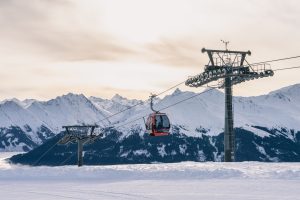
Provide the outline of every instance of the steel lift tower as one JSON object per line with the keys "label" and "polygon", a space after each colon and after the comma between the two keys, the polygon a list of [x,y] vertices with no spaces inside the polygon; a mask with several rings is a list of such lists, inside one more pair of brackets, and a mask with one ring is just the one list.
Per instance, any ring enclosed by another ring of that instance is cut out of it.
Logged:
{"label": "steel lift tower", "polygon": [[233,124],[234,120],[233,115],[232,90],[232,86],[246,81],[272,76],[275,74],[271,69],[269,64],[265,63],[261,63],[250,65],[246,60],[246,55],[251,55],[251,51],[232,51],[227,49],[227,45],[229,42],[222,41],[225,45],[225,50],[215,50],[202,48],[202,53],[207,53],[209,60],[209,64],[205,65],[204,72],[192,77],[188,78],[185,83],[187,86],[194,87],[199,87],[207,84],[214,81],[219,81],[218,88],[224,88],[225,92],[225,117],[224,140],[224,162],[235,162],[235,137]]}
{"label": "steel lift tower", "polygon": [[59,144],[64,145],[68,144],[69,143],[77,143],[78,145],[78,154],[77,152],[78,159],[78,163],[77,161],[78,167],[79,167],[83,165],[83,145],[88,143],[92,143],[103,135],[100,131],[100,133],[95,133],[95,129],[99,127],[96,125],[75,125],[73,126],[63,126],[64,130],[65,128],[65,133],[66,133],[62,139],[60,139]]}

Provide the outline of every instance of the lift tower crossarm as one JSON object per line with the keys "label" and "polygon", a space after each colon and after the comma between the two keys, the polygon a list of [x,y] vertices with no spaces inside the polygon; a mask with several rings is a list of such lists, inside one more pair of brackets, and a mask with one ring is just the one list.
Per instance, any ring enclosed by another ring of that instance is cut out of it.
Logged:
{"label": "lift tower crossarm", "polygon": [[223,50],[218,50],[210,49],[202,48],[201,52],[203,53],[208,52],[210,52],[215,53],[213,52],[220,53],[225,53],[223,52],[234,54],[244,54],[251,55],[251,51],[247,50],[249,51],[239,51]]}
{"label": "lift tower crossarm", "polygon": [[[246,56],[247,55],[251,55],[251,51],[236,51],[224,50],[226,51],[222,50],[218,50],[208,49],[202,48],[201,52],[204,53],[206,52],[208,55],[211,65],[210,65],[211,67],[218,66],[217,64],[216,66],[213,58],[213,54],[216,53],[219,55],[219,53],[225,54],[223,53],[230,54],[241,55],[241,59],[240,63],[241,67],[244,63]],[[222,63],[223,65],[226,63]]]}

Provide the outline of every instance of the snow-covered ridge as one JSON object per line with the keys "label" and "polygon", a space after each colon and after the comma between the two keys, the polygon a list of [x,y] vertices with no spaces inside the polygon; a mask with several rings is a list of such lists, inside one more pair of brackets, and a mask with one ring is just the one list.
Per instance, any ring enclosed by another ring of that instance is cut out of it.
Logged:
{"label": "snow-covered ridge", "polygon": [[20,106],[24,108],[25,108],[29,107],[32,103],[36,101],[37,100],[31,99],[26,99],[22,101],[16,98],[11,98],[13,99],[8,99],[1,101],[0,100],[0,104],[3,104],[7,102],[14,102]]}
{"label": "snow-covered ridge", "polygon": [[[26,133],[37,144],[43,141],[36,135],[41,127],[45,127],[55,134],[61,131],[63,125],[86,124],[98,124],[103,127],[122,124],[151,113],[149,106],[149,101],[135,100],[128,99],[119,95],[115,95],[112,99],[105,99],[97,97],[90,97],[88,98],[81,94],[74,94],[70,93],[47,101],[38,101],[33,99],[22,101],[15,99],[5,100],[0,103],[0,128],[18,127]],[[265,137],[269,135],[259,130],[252,127],[257,126],[266,127],[270,129],[277,128],[277,129],[284,128],[291,130],[300,131],[300,84],[296,84],[264,95],[252,97],[234,97],[234,109],[235,127],[240,127],[250,131],[254,131],[257,135]],[[202,134],[212,135],[216,135],[223,131],[224,121],[224,95],[220,90],[213,89],[196,97],[162,111],[168,114],[172,124],[182,128],[181,132],[189,136],[196,136],[201,137]],[[154,107],[158,110],[195,95],[197,93],[186,91],[181,91],[177,88],[172,94],[168,95],[161,99],[156,98]],[[131,127],[144,127],[142,119],[131,124],[128,124],[120,128],[125,134],[130,132]],[[107,117],[123,110],[127,110],[106,120],[101,120]],[[136,104],[140,104],[131,109],[127,109]],[[286,135],[292,139],[292,136]]]}
{"label": "snow-covered ridge", "polygon": [[[300,84],[291,86],[270,93],[266,95],[251,97],[234,97],[234,109],[235,127],[240,127],[249,130],[253,130],[252,126],[257,126],[266,127],[270,129],[277,128],[285,128],[289,130],[300,130],[300,104],[298,103],[300,100]],[[173,125],[184,127],[186,134],[192,136],[199,136],[199,132],[195,131],[197,129],[205,129],[207,134],[212,135],[216,135],[223,131],[224,123],[224,93],[218,90],[213,89],[196,97],[164,110],[169,116]],[[184,91],[177,89],[174,93],[165,97],[153,106],[158,110],[195,95],[196,93]],[[129,116],[123,120],[128,121],[135,119],[138,116],[143,116],[151,112],[146,105],[145,109],[138,112],[133,116],[127,115]],[[141,120],[136,123],[143,125],[143,121]]]}
{"label": "snow-covered ridge", "polygon": [[[91,97],[87,98],[81,94],[79,95],[70,93],[50,100],[42,102],[33,99],[21,101],[17,99],[5,100],[0,103],[0,127],[7,127],[11,125],[17,125],[22,127],[26,124],[33,128],[44,125],[56,132],[60,130],[62,125],[70,124],[97,123],[102,119],[115,113],[119,112],[137,104],[142,104],[107,120],[102,121],[100,125],[106,126],[110,123],[121,123],[140,116],[150,113],[149,104],[140,100],[130,100],[117,94],[111,99],[105,99],[97,97]],[[269,94],[253,97],[234,97],[235,126],[239,127],[247,125],[257,125],[267,127],[286,127],[296,129],[300,129],[300,104],[298,103],[300,99],[300,83],[271,92]],[[188,127],[192,130],[200,126],[215,132],[221,131],[223,127],[224,99],[224,94],[218,90],[215,89],[163,111],[169,114],[173,124]],[[176,89],[171,95],[167,95],[162,99],[157,99],[157,104],[153,107],[160,109],[177,102],[195,95],[195,93]]]}

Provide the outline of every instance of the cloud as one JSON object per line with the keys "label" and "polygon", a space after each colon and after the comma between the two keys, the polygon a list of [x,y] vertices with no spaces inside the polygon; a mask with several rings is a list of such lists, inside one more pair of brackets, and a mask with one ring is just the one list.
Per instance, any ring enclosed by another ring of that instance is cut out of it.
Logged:
{"label": "cloud", "polygon": [[[288,1],[274,0],[261,1],[257,0],[245,1],[233,0],[223,1],[215,0],[209,1],[201,0],[179,1],[167,0],[163,2],[156,0],[146,3],[138,0],[120,3],[115,1],[103,0],[32,0],[28,1],[16,0],[0,0],[0,67],[2,84],[0,88],[2,96],[40,97],[44,98],[72,91],[77,92],[76,88],[86,89],[91,94],[101,94],[110,95],[116,91],[127,90],[123,92],[129,95],[139,94],[143,96],[150,91],[154,91],[175,85],[177,81],[200,72],[208,61],[207,55],[200,52],[203,47],[221,49],[225,48],[219,39],[230,40],[229,49],[252,51],[252,56],[247,58],[249,62],[255,62],[296,55],[300,48],[299,24],[300,20],[299,1],[293,0]],[[277,79],[275,75],[269,86],[264,83],[262,89],[271,90],[275,81],[281,84],[284,78]],[[284,79],[297,81],[296,73],[290,72]],[[283,66],[296,66],[298,63]],[[91,89],[96,87],[100,92]],[[278,64],[272,66],[283,67]]]}
{"label": "cloud", "polygon": [[166,39],[162,39],[157,42],[148,44],[144,46],[146,54],[145,58],[152,62],[178,67],[202,67],[205,63],[207,59],[202,56],[201,50],[203,47],[204,41],[197,40],[196,38],[181,37],[181,38]]}
{"label": "cloud", "polygon": [[106,33],[101,23],[101,15],[99,14],[96,21],[90,22],[82,12],[73,1],[41,1],[33,0],[31,1],[1,1],[0,6],[0,27],[1,25],[0,41],[4,41],[8,46],[4,48],[0,49],[0,52],[4,53],[10,51],[15,52],[15,56],[19,54],[30,55],[34,57],[44,57],[48,59],[56,61],[79,60],[115,60],[124,59],[135,52],[127,45],[118,40],[110,34]]}
{"label": "cloud", "polygon": [[[104,16],[106,4],[102,1],[90,1],[86,4],[82,1],[56,0],[33,0],[29,1],[4,0],[0,2],[0,25],[1,29],[0,36],[0,54],[4,57],[11,57],[11,60],[18,60],[29,63],[33,60],[52,61],[56,62],[65,61],[80,61],[85,60],[108,61],[116,61],[130,59],[134,61],[144,61],[150,63],[155,63],[177,67],[203,67],[208,58],[201,56],[201,49],[205,46],[216,46],[220,39],[228,39],[235,43],[239,43],[254,50],[252,43],[259,47],[267,45],[273,49],[275,45],[274,38],[279,38],[281,31],[272,31],[270,26],[274,27],[273,20],[279,18],[285,21],[295,22],[296,18],[296,5],[290,4],[283,4],[275,0],[274,7],[266,9],[268,2],[257,4],[261,1],[248,2],[251,9],[244,8],[237,13],[241,16],[237,19],[235,12],[229,12],[225,15],[221,12],[211,15],[210,9],[215,8],[216,2],[211,3],[195,2],[194,6],[202,9],[198,17],[205,20],[194,22],[190,22],[197,19],[195,13],[185,19],[183,15],[184,22],[178,23],[179,31],[188,27],[188,31],[176,36],[166,35],[162,38],[147,44],[131,44],[119,35],[123,34],[108,32],[107,22]],[[136,30],[149,27],[149,23],[140,23],[144,17],[140,16],[141,20],[135,20],[139,23],[132,24],[143,26]],[[262,29],[257,22],[262,15],[266,19],[262,23],[268,23],[268,27],[264,24]],[[228,10],[232,5],[238,12],[238,6],[232,0],[230,4],[223,4]],[[244,36],[241,32],[252,34],[251,38]],[[115,13],[111,18],[122,18]],[[277,12],[281,6],[286,12]],[[209,25],[221,23],[222,27]],[[169,27],[164,22],[160,27]],[[118,24],[122,28],[127,28],[122,24]],[[219,12],[223,7],[216,7]],[[168,22],[173,22],[170,15]],[[128,19],[124,19],[124,23],[128,23]],[[193,13],[192,7],[187,8]],[[252,31],[253,28],[261,31]],[[215,43],[208,40],[215,40]],[[155,20],[155,24],[160,22]],[[226,28],[239,26],[236,28]],[[177,22],[178,18],[173,19]],[[295,33],[288,30],[291,34]],[[131,20],[137,17],[133,16]],[[185,25],[191,23],[189,26]]]}
{"label": "cloud", "polygon": [[87,33],[81,32],[76,32],[71,31],[67,32],[54,33],[50,35],[44,35],[40,39],[40,43],[41,47],[45,47],[45,53],[52,55],[56,59],[67,61],[81,60],[92,60],[111,61],[116,60],[123,59],[133,54],[134,50],[130,49],[125,45],[120,44],[116,39],[110,36],[105,34],[101,34],[95,35]]}
{"label": "cloud", "polygon": [[1,28],[0,37],[0,41],[6,44],[0,48],[0,54],[5,55],[5,54],[14,55],[13,60],[21,60],[29,63],[36,60],[60,62],[63,61],[81,61],[85,60],[108,61],[113,61],[124,60],[131,58],[136,61],[141,60],[152,63],[156,63],[178,67],[195,67],[203,65],[199,56],[202,47],[201,44],[186,38],[162,39],[155,42],[141,45],[129,44],[124,40],[122,40],[111,34],[109,34],[103,24],[101,12],[101,5],[95,4],[96,11],[89,9],[87,13],[77,1],[60,1],[56,0],[52,1],[41,1],[35,0],[27,1],[5,0],[0,2],[0,24]]}

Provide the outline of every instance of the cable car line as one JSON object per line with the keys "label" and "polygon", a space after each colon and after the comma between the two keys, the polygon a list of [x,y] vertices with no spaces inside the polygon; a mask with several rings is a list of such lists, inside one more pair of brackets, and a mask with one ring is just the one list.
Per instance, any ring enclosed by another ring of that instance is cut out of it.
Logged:
{"label": "cable car line", "polygon": [[197,94],[190,97],[182,100],[170,105],[163,108],[160,110],[164,110],[176,105],[188,100],[198,96],[201,94],[203,94],[210,91],[214,89],[215,88],[211,88],[209,89]]}
{"label": "cable car line", "polygon": [[46,154],[52,150],[60,141],[59,139],[54,145],[49,148],[48,149],[45,153],[44,153],[34,162],[33,166],[36,166]]}
{"label": "cable car line", "polygon": [[286,60],[298,58],[300,58],[300,56],[291,56],[293,57],[288,57],[277,59],[270,60],[268,61],[264,61],[260,62],[252,63],[249,65],[254,65],[266,63],[274,62]]}
{"label": "cable car line", "polygon": [[[179,101],[173,104],[167,106],[160,109],[158,110],[160,111],[164,110],[176,105],[188,100],[198,96],[214,89],[215,88],[211,88],[209,89],[204,91],[200,93],[198,93],[192,96],[185,99]],[[148,116],[148,115],[148,114],[141,117],[135,119],[124,124],[122,124],[118,126],[114,127],[116,129],[126,125],[134,122],[144,118]]]}
{"label": "cable car line", "polygon": [[296,67],[291,67],[281,68],[275,69],[272,71],[281,71],[285,70],[294,69],[300,68],[300,66],[294,66]]}
{"label": "cable car line", "polygon": [[[96,122],[97,123],[101,122],[117,115],[121,113],[131,109],[139,105],[141,105],[145,103],[146,102],[141,102],[126,108],[109,116],[106,117]],[[300,58],[300,56],[291,56],[293,57],[288,57],[277,59],[276,59],[265,61],[253,63],[248,64],[251,65],[249,66],[254,65],[266,63],[281,61],[286,60]],[[186,80],[185,80],[161,92],[156,95],[159,96],[185,83]],[[272,70],[274,71],[278,71],[282,69],[277,69],[279,70]],[[149,98],[146,101],[151,99]]]}
{"label": "cable car line", "polygon": [[70,157],[72,157],[76,154],[73,152],[70,153],[72,154],[68,157],[66,158],[68,159],[66,159],[59,164],[59,166],[63,165],[68,161],[72,158]]}
{"label": "cable car line", "polygon": [[171,87],[168,89],[157,94],[156,96],[159,96],[177,87],[183,84],[184,83],[186,82],[184,81],[182,82],[181,82],[177,84],[172,87]]}
{"label": "cable car line", "polygon": [[[136,104],[126,108],[107,117],[104,118],[96,122],[96,124],[98,123],[106,120],[121,113],[131,109],[137,106],[141,105],[145,103],[143,100],[142,102]],[[161,92],[156,95],[157,96],[159,96],[179,86],[183,84],[184,83],[186,82],[184,81],[182,82],[181,82]],[[150,100],[150,98],[149,98],[145,100],[146,101]]]}
{"label": "cable car line", "polygon": [[[185,99],[179,101],[175,103],[162,108],[157,111],[161,111],[171,107],[188,100],[198,96],[214,89],[215,88],[211,88],[209,89],[204,91],[200,93],[198,93],[192,96]],[[59,140],[52,146],[43,154],[37,160],[33,165],[34,166],[36,166],[44,156],[54,148],[59,142]],[[122,124],[118,126],[114,127],[116,129],[122,127],[126,125],[142,119],[148,116],[150,114],[148,114],[141,117],[135,119],[124,124]],[[71,154],[68,158],[60,163],[60,165],[61,165],[70,159],[74,154]]]}
{"label": "cable car line", "polygon": [[[203,86],[209,88],[211,88],[202,92],[192,96],[186,99],[184,99],[175,103],[158,110],[161,111],[176,105],[193,98],[198,96],[202,94],[212,90],[215,87]],[[118,112],[111,115],[96,122],[96,123],[99,122],[106,120],[112,117],[135,107],[144,103],[145,102],[141,102]],[[250,65],[273,62],[287,60],[291,59],[300,58],[300,56],[292,56],[294,57],[289,57],[271,60],[262,62],[252,63]],[[36,166],[46,154],[52,150],[59,142],[59,139],[54,145],[49,148],[46,152],[41,155],[33,165],[34,166]],[[149,115],[144,115],[146,116],[140,117],[138,118],[121,125],[114,127],[116,129],[121,127],[139,120],[144,118],[148,116]],[[184,81],[175,85],[164,91],[159,93],[155,96],[158,96],[167,92],[184,83],[186,82]],[[296,66],[294,67],[290,67],[274,69],[273,71],[280,71],[294,69],[300,68],[300,66]],[[70,157],[73,156],[72,154]]]}
{"label": "cable car line", "polygon": [[[206,86],[211,89],[209,89],[203,92],[197,94],[188,98],[175,103],[163,108],[157,111],[161,111],[173,106],[177,105],[178,104],[193,98],[211,90],[215,88],[213,87]],[[116,127],[113,128],[118,128],[134,122],[144,118],[148,116],[149,115],[145,115],[145,116],[140,117],[129,122]],[[298,66],[294,67],[283,68],[272,70],[274,71],[287,70],[291,69],[300,68],[300,66]],[[267,62],[275,62],[275,61],[291,59],[300,57],[300,56],[294,56],[296,57],[283,58],[270,61]],[[180,85],[185,82],[182,82],[160,93],[158,94],[160,95]],[[263,63],[262,61],[261,63]],[[156,96],[158,96],[157,94]]]}

